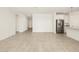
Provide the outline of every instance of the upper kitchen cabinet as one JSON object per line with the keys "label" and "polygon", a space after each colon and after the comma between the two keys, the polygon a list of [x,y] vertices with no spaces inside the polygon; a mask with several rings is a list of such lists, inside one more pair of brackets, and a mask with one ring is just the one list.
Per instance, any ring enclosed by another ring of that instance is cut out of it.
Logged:
{"label": "upper kitchen cabinet", "polygon": [[64,19],[64,15],[62,14],[56,14],[56,19]]}

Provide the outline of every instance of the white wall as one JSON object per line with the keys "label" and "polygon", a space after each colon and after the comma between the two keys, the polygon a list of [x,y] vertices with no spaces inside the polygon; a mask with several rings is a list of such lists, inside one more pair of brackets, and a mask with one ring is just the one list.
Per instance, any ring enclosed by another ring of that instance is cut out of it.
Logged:
{"label": "white wall", "polygon": [[70,26],[75,28],[79,28],[79,12],[74,12],[70,13]]}
{"label": "white wall", "polygon": [[54,24],[53,26],[54,22],[53,24],[54,21],[53,16],[52,14],[33,14],[32,17],[33,15],[32,19],[33,17],[32,21],[33,21],[32,25],[33,23],[33,32],[53,32],[54,27],[53,29]]}
{"label": "white wall", "polygon": [[16,34],[16,18],[14,14],[12,14],[8,8],[0,8],[0,40],[4,39],[11,36]]}
{"label": "white wall", "polygon": [[64,16],[65,24],[68,23],[69,23],[70,19],[69,21],[69,14],[67,14]]}
{"label": "white wall", "polygon": [[54,16],[54,31],[52,32],[56,33],[56,22],[57,16],[55,11]]}
{"label": "white wall", "polygon": [[17,17],[17,31],[19,32],[23,32],[27,30],[28,30],[28,20],[26,16],[22,14],[18,14]]}
{"label": "white wall", "polygon": [[32,28],[32,17],[29,17],[28,20],[28,27],[31,28]]}

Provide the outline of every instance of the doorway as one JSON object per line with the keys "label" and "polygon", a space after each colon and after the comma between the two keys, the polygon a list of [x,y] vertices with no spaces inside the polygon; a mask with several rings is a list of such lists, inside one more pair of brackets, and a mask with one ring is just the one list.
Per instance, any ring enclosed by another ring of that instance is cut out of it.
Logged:
{"label": "doorway", "polygon": [[32,32],[32,16],[29,16],[28,19],[28,31]]}

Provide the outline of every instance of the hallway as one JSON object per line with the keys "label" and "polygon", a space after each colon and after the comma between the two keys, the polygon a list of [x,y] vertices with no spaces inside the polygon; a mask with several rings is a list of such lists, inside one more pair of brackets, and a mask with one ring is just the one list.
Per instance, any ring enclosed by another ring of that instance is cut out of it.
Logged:
{"label": "hallway", "polygon": [[17,33],[15,36],[8,38],[5,40],[0,41],[0,51],[7,52],[72,52],[73,50],[73,52],[77,51],[78,53],[79,49],[79,42],[69,38],[62,34],[56,34],[47,32],[49,33],[32,33],[31,31],[27,31],[22,33]]}

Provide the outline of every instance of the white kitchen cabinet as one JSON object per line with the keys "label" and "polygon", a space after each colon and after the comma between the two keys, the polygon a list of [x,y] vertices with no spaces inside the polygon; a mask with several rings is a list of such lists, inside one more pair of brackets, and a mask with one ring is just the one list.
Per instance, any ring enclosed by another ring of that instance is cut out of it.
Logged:
{"label": "white kitchen cabinet", "polygon": [[64,19],[65,15],[61,14],[57,14],[59,15],[56,15],[56,19]]}

